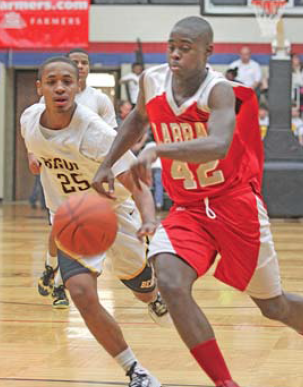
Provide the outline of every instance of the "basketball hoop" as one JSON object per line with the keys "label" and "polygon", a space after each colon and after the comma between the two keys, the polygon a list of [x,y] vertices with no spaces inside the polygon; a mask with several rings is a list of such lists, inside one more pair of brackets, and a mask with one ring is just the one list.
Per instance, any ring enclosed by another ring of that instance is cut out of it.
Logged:
{"label": "basketball hoop", "polygon": [[262,36],[272,38],[276,36],[277,32],[277,24],[281,18],[283,14],[285,6],[287,3],[287,1],[277,0],[252,0],[251,3],[254,8],[254,10],[260,30],[261,30]]}

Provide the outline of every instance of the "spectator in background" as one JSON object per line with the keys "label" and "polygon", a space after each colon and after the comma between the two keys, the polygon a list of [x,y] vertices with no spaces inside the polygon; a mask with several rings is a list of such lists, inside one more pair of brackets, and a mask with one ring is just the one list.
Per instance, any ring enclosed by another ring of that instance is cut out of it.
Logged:
{"label": "spectator in background", "polygon": [[259,111],[259,122],[262,140],[264,139],[267,133],[268,128],[269,124],[269,120],[268,109],[266,105],[264,104],[260,104]]}
{"label": "spectator in background", "polygon": [[236,82],[238,81],[237,79],[238,73],[238,69],[237,67],[235,68],[231,68],[227,69],[225,73],[225,77],[227,80]]}
{"label": "spectator in background", "polygon": [[132,106],[130,102],[125,100],[119,100],[117,103],[117,113],[116,120],[119,128],[120,125],[131,111],[132,110]]}
{"label": "spectator in background", "polygon": [[33,187],[32,192],[29,198],[30,205],[32,209],[36,209],[37,207],[37,202],[41,203],[40,204],[40,208],[44,210],[46,209],[46,207],[44,193],[40,178],[40,174],[38,173],[36,174],[35,172],[35,178]]}
{"label": "spectator in background", "polygon": [[301,145],[303,145],[303,121],[300,116],[300,111],[298,107],[294,104],[292,107],[292,128],[291,126],[292,131],[294,134],[298,139]]}
{"label": "spectator in background", "polygon": [[142,64],[137,62],[136,62],[132,64],[132,69],[131,73],[127,74],[120,79],[120,85],[125,85],[129,102],[131,103],[133,107],[136,105],[138,95],[139,91],[139,81],[140,75],[144,69]]}
{"label": "spectator in background", "polygon": [[303,65],[301,62],[300,56],[296,54],[292,54],[292,58],[291,56],[292,62],[292,100],[300,110],[302,113],[303,109]]}
{"label": "spectator in background", "polygon": [[255,90],[258,95],[260,91],[260,87],[262,79],[262,74],[260,65],[255,61],[251,59],[251,52],[248,46],[242,46],[240,53],[240,59],[233,62],[229,65],[229,69],[233,69],[237,68],[238,72],[237,76],[237,80],[247,86],[251,87]]}
{"label": "spectator in background", "polygon": [[303,146],[303,126],[301,126],[297,129],[296,136],[301,146]]}
{"label": "spectator in background", "polygon": [[303,65],[299,56],[300,55],[294,54],[293,53],[291,58],[292,60],[292,83],[293,87],[302,87],[303,85]]}
{"label": "spectator in background", "polygon": [[[159,158],[151,165],[152,173],[153,183],[152,187],[154,200],[156,209],[157,211],[161,211],[163,209],[164,201],[164,190],[162,182],[162,166],[161,159]],[[147,149],[156,145],[156,143],[153,138],[153,140],[148,142],[147,143],[143,150]]]}

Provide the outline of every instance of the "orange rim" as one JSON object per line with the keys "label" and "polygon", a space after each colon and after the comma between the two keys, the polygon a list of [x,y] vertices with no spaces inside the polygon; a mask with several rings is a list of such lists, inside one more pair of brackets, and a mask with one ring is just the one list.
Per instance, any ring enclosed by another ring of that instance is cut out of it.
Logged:
{"label": "orange rim", "polygon": [[277,12],[279,8],[280,8],[286,5],[287,2],[285,1],[280,1],[278,0],[274,1],[264,0],[266,1],[258,0],[252,0],[252,4],[258,7],[260,7],[264,9],[268,14],[273,14]]}

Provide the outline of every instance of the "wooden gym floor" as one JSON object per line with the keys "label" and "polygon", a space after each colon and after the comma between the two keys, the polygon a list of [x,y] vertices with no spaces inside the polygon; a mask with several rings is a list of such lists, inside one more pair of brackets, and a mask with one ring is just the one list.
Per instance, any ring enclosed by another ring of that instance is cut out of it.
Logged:
{"label": "wooden gym floor", "polygon": [[[111,387],[127,385],[127,379],[117,365],[93,339],[73,305],[67,310],[52,310],[51,298],[42,298],[37,292],[37,279],[43,269],[43,262],[48,230],[45,213],[40,210],[32,210],[26,205],[0,205],[0,387]],[[217,337],[234,377],[242,387],[303,387],[303,338],[288,328],[263,318],[248,297],[221,284],[208,274],[204,279],[197,281],[194,295],[214,326]],[[107,271],[99,280],[99,294],[103,303],[119,322],[127,339],[143,365],[148,368],[168,387],[203,387],[213,385],[195,363],[173,328],[164,329],[157,326],[149,319],[145,305],[141,303]],[[285,290],[303,295],[303,222],[275,221],[273,225],[274,238],[279,255]]]}

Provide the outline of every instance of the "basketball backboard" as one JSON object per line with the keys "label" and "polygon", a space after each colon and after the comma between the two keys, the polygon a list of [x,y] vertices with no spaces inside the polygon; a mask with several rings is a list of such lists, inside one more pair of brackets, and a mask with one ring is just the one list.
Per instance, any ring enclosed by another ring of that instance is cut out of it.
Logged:
{"label": "basketball backboard", "polygon": [[[201,8],[201,15],[206,16],[254,16],[254,10],[252,6],[252,0],[200,0]],[[286,5],[284,11],[284,16],[298,17],[303,15],[303,0],[286,0]]]}

